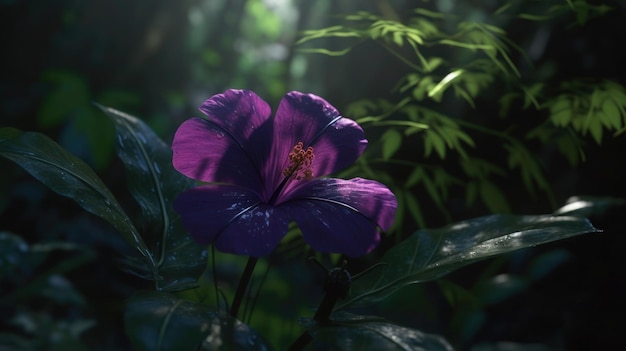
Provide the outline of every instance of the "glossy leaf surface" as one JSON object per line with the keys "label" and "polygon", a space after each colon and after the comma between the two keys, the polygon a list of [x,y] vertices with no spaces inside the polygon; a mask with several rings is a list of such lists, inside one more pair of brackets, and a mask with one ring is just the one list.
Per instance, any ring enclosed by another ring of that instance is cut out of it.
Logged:
{"label": "glossy leaf surface", "polygon": [[381,261],[385,266],[375,270],[353,283],[350,296],[340,307],[360,305],[380,300],[406,285],[433,280],[464,266],[493,256],[586,233],[598,232],[584,217],[540,215],[536,216],[491,215],[460,222],[438,229],[426,229],[417,231],[408,239],[386,252]]}
{"label": "glossy leaf surface", "polygon": [[64,149],[45,135],[34,132],[25,132],[12,128],[1,128],[0,133],[0,155],[15,162],[34,177],[52,190],[61,195],[72,199],[78,203],[82,208],[104,219],[113,225],[130,244],[137,249],[146,259],[146,265],[152,270],[155,265],[152,255],[130,219],[108,188],[87,164]]}
{"label": "glossy leaf surface", "polygon": [[179,216],[174,212],[171,202],[178,194],[191,186],[194,182],[175,170],[172,165],[172,152],[170,147],[156,135],[152,129],[139,119],[117,110],[99,105],[98,107],[114,122],[116,129],[116,152],[123,163],[127,173],[127,180],[130,191],[142,210],[143,237],[153,251],[156,259],[160,277],[157,287],[163,290],[175,290],[194,285],[206,267],[207,248],[194,242],[180,224]]}
{"label": "glossy leaf surface", "polygon": [[429,334],[413,329],[393,324],[376,317],[368,317],[342,313],[338,313],[332,316],[332,324],[314,327],[309,331],[313,338],[311,345],[304,350],[339,350],[343,351],[360,350],[405,351],[450,351],[454,348],[444,339],[437,335]]}
{"label": "glossy leaf surface", "polygon": [[148,350],[152,351],[169,350],[189,351],[202,350],[269,350],[267,346],[257,333],[244,324],[227,315],[213,311],[208,307],[195,302],[181,299],[167,293],[148,292],[135,295],[129,302],[125,312],[125,328],[135,350]]}

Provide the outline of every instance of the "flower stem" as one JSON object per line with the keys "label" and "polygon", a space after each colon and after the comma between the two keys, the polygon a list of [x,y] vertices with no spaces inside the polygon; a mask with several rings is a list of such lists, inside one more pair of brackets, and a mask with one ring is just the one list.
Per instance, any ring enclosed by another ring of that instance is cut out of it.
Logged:
{"label": "flower stem", "polygon": [[240,306],[248,286],[251,277],[257,262],[258,258],[250,256],[252,257],[249,257],[245,268],[240,278],[233,302],[232,304],[230,313],[232,317],[237,318]]}

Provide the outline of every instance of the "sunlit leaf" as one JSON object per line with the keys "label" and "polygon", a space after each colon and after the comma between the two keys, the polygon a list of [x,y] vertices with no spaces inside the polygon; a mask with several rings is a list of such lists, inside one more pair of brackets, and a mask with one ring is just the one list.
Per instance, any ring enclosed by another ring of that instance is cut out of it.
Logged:
{"label": "sunlit leaf", "polygon": [[610,99],[606,99],[602,105],[602,110],[605,116],[607,121],[607,127],[612,128],[618,131],[622,126],[622,118],[618,104]]}
{"label": "sunlit leaf", "polygon": [[448,86],[455,80],[462,76],[465,72],[462,68],[457,70],[453,71],[448,74],[436,85],[428,92],[428,96],[439,102],[440,97]]}
{"label": "sunlit leaf", "polygon": [[343,37],[341,38],[350,37],[360,37],[359,33],[343,27],[344,26],[333,26],[329,27],[315,30],[308,30],[303,32],[303,36],[295,43],[298,45],[308,41],[321,38],[332,37]]}
{"label": "sunlit leaf", "polygon": [[424,153],[427,157],[431,155],[433,148],[437,153],[441,159],[445,159],[446,153],[446,146],[445,142],[441,136],[433,130],[429,130],[425,135],[424,142]]}
{"label": "sunlit leaf", "polygon": [[565,97],[560,97],[554,102],[550,108],[551,115],[550,117],[553,123],[557,126],[565,126],[569,123],[572,118],[572,113],[570,101]]}
{"label": "sunlit leaf", "polygon": [[435,83],[432,76],[424,76],[417,84],[416,88],[412,90],[412,94],[415,99],[419,101],[423,100],[428,92],[435,86]]}
{"label": "sunlit leaf", "polygon": [[424,68],[426,72],[431,72],[437,69],[440,65],[444,63],[444,62],[443,58],[439,57],[429,57],[427,61],[427,63]]}
{"label": "sunlit leaf", "polygon": [[[602,139],[603,133],[602,123],[596,118],[593,122],[589,123],[589,131],[590,131],[593,138],[596,142],[597,144],[601,144],[602,143]],[[598,117],[597,114],[596,117]]]}
{"label": "sunlit leaf", "polygon": [[391,158],[397,151],[400,147],[402,142],[402,136],[397,130],[393,129],[389,129],[380,137],[383,143],[383,147],[382,151],[383,155],[383,159],[387,160]]}
{"label": "sunlit leaf", "polygon": [[394,32],[392,38],[393,38],[393,42],[398,46],[402,46],[403,44],[403,38],[402,33],[398,32]]}
{"label": "sunlit leaf", "polygon": [[241,322],[223,313],[213,311],[208,307],[195,302],[180,299],[171,294],[154,292],[138,293],[128,302],[124,316],[125,330],[131,341],[135,350],[157,351],[174,350],[186,351],[205,350],[268,350],[269,348],[257,333]]}
{"label": "sunlit leaf", "polygon": [[316,325],[309,331],[313,338],[312,345],[306,350],[339,350],[343,351],[362,350],[403,351],[453,351],[452,347],[445,339],[440,336],[401,326],[390,323],[381,318],[366,316],[361,316],[344,313],[336,313],[331,316],[332,322],[328,325]]}
{"label": "sunlit leaf", "polygon": [[164,142],[141,120],[117,110],[103,106],[99,106],[115,124],[117,137],[117,152],[125,167],[130,191],[142,210],[143,232],[143,237],[152,247],[162,281],[157,282],[161,289],[171,290],[196,283],[197,278],[202,274],[206,266],[207,248],[195,243],[182,226],[178,216],[173,209],[171,201],[181,192],[189,188],[195,182],[175,170],[172,165],[172,152],[170,147]]}
{"label": "sunlit leaf", "polygon": [[491,215],[460,222],[438,229],[425,229],[417,231],[408,239],[386,252],[380,262],[386,264],[383,268],[366,275],[353,282],[349,298],[342,304],[343,308],[371,303],[383,299],[404,286],[436,279],[457,269],[480,260],[517,250],[579,235],[598,231],[584,217],[541,215],[533,216]]}
{"label": "sunlit leaf", "polygon": [[113,195],[91,168],[78,158],[69,153],[48,137],[37,132],[25,132],[12,128],[1,128],[0,133],[0,155],[15,162],[37,179],[54,191],[63,196],[73,199],[84,209],[104,219],[113,225],[130,244],[137,249],[147,260],[149,267],[153,268],[156,264],[152,255],[128,216]]}
{"label": "sunlit leaf", "polygon": [[351,49],[352,48],[348,48],[341,50],[330,50],[323,48],[305,48],[303,49],[298,49],[299,52],[306,53],[310,53],[321,54],[329,56],[342,56],[348,53]]}

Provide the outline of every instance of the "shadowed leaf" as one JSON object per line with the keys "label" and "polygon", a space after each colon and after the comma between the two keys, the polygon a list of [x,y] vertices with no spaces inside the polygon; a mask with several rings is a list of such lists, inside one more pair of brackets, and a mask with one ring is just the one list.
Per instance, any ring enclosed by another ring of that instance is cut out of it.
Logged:
{"label": "shadowed leaf", "polygon": [[407,285],[436,279],[466,265],[497,255],[586,233],[599,232],[585,218],[572,216],[562,216],[540,215],[534,216],[492,215],[459,222],[439,229],[426,229],[417,231],[411,237],[388,251],[380,261],[385,264],[383,269],[373,271],[353,283],[349,298],[343,303],[342,307],[354,306],[378,301]]}
{"label": "shadowed leaf", "polygon": [[75,200],[82,208],[104,219],[113,225],[132,246],[138,249],[141,254],[146,258],[147,265],[152,272],[155,265],[153,257],[128,216],[110,191],[90,167],[80,159],[71,154],[45,135],[34,132],[25,132],[12,128],[1,128],[0,133],[0,155],[15,162],[37,179],[51,189],[61,195]]}
{"label": "shadowed leaf", "polygon": [[329,325],[315,326],[309,331],[313,338],[312,345],[306,350],[340,350],[344,351],[357,350],[411,351],[453,351],[452,346],[444,339],[438,335],[428,334],[415,329],[404,327],[390,323],[381,318],[355,315],[344,313],[336,313],[331,316],[332,321]]}
{"label": "shadowed leaf", "polygon": [[169,350],[191,351],[200,350],[268,350],[269,348],[261,338],[250,327],[231,317],[222,313],[213,311],[207,306],[191,301],[180,299],[168,293],[146,292],[135,295],[127,304],[124,319],[126,332],[130,339],[134,350],[164,351]]}
{"label": "shadowed leaf", "polygon": [[175,170],[172,165],[172,149],[156,135],[152,129],[139,119],[117,110],[97,105],[114,122],[116,129],[116,150],[127,171],[127,179],[130,191],[142,210],[143,237],[151,247],[157,260],[157,264],[161,281],[157,285],[159,289],[174,290],[194,285],[206,267],[207,248],[195,243],[182,227],[178,215],[174,212],[171,202],[178,194],[191,186],[194,182]]}

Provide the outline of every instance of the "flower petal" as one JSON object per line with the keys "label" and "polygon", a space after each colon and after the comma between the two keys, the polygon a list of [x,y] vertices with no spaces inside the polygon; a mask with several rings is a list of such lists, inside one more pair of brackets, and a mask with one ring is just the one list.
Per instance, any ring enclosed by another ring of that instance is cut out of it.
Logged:
{"label": "flower petal", "polygon": [[188,177],[205,182],[223,182],[243,185],[255,189],[260,189],[262,181],[258,169],[245,149],[230,135],[225,132],[223,128],[211,121],[198,118],[193,118],[183,122],[176,132],[172,144],[174,168]]}
{"label": "flower petal", "polygon": [[289,219],[280,209],[261,203],[257,194],[248,189],[237,186],[223,185],[206,185],[193,188],[180,194],[174,201],[174,208],[179,215],[184,226],[198,243],[206,245],[214,243],[217,249],[224,252],[258,257],[269,254],[278,244],[288,230]]}
{"label": "flower petal", "polygon": [[271,109],[268,104],[252,91],[246,90],[238,90],[230,89],[221,94],[215,95],[208,99],[200,106],[200,110],[212,121],[224,129],[238,142],[243,145],[248,141],[253,133],[270,119]]}
{"label": "flower petal", "polygon": [[272,149],[268,166],[264,174],[271,175],[268,180],[273,184],[278,184],[283,177],[281,172],[288,164],[288,154],[298,142],[303,142],[305,150],[308,146],[313,147],[315,156],[313,164],[313,177],[319,177],[324,176],[348,166],[354,162],[363,152],[367,144],[363,130],[357,123],[347,118],[341,117],[338,111],[324,99],[315,95],[291,91],[282,99],[276,113],[274,121],[274,132]]}
{"label": "flower petal", "polygon": [[391,191],[382,184],[374,181],[358,178],[347,180],[328,178],[323,178],[310,181],[296,190],[291,200],[278,206],[288,213],[298,224],[305,239],[315,251],[342,253],[352,257],[363,255],[374,249],[380,240],[377,226],[386,231],[391,227],[397,206],[397,200]]}

